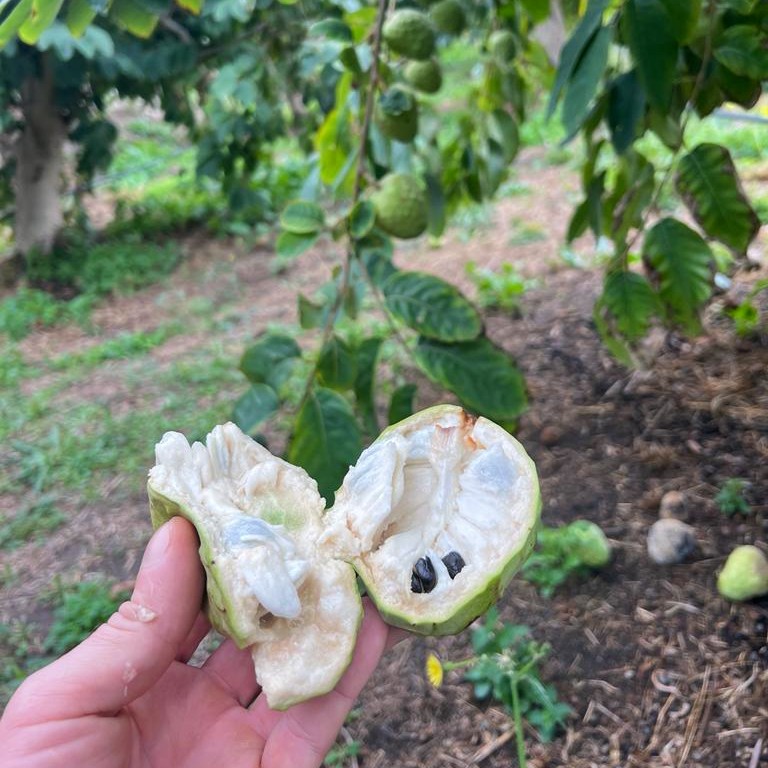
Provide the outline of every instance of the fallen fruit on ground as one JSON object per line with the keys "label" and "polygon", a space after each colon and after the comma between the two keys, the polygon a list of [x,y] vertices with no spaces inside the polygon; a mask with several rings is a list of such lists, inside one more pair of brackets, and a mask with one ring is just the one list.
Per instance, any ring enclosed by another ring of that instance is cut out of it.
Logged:
{"label": "fallen fruit on ground", "polygon": [[593,568],[603,567],[611,561],[612,553],[610,543],[601,528],[593,522],[585,520],[576,520],[569,525],[570,529],[573,552],[584,565]]}
{"label": "fallen fruit on ground", "polygon": [[392,51],[407,58],[421,60],[428,59],[433,53],[435,46],[435,32],[429,17],[422,12],[410,9],[396,10],[383,26],[383,38]]}
{"label": "fallen fruit on ground", "polygon": [[460,631],[492,605],[532,549],[541,507],[535,466],[520,444],[500,427],[482,417],[477,419],[455,406],[439,406],[417,414],[384,431],[349,471],[331,509],[326,511],[315,482],[303,470],[275,457],[231,423],[216,427],[203,443],[190,445],[180,433],[167,433],[156,447],[156,461],[147,483],[154,527],[178,514],[194,523],[200,539],[200,556],[207,575],[207,611],[214,627],[251,651],[257,678],[271,707],[279,710],[332,689],[350,662],[362,613],[356,573],[386,621],[425,634],[448,634]]}
{"label": "fallen fruit on ground", "polygon": [[378,190],[370,196],[376,211],[376,219],[378,226],[388,234],[403,239],[416,238],[426,230],[428,222],[428,206],[426,193],[422,184],[415,176],[407,173],[390,173],[381,180]]}
{"label": "fallen fruit on ground", "polygon": [[723,597],[735,601],[743,601],[768,594],[768,559],[758,547],[751,545],[744,545],[735,548],[731,553],[718,577],[717,585],[718,590]]}

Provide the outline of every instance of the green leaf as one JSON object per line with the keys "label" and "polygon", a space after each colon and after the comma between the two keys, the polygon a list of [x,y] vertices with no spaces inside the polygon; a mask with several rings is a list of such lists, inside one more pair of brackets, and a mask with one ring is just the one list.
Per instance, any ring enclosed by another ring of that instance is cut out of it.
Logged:
{"label": "green leaf", "polygon": [[398,270],[392,262],[393,248],[392,240],[379,230],[375,229],[370,234],[356,243],[356,252],[371,281],[376,287],[381,288],[388,278]]}
{"label": "green leaf", "polygon": [[571,36],[562,49],[555,80],[550,96],[547,113],[548,118],[553,114],[563,89],[569,80],[581,57],[583,52],[601,25],[602,15],[608,0],[589,0],[586,12]]}
{"label": "green leaf", "polygon": [[280,232],[275,243],[275,250],[277,255],[282,258],[289,259],[296,258],[310,248],[317,240],[319,236],[318,232],[303,234],[299,234],[289,231]]}
{"label": "green leaf", "polygon": [[88,0],[70,0],[65,18],[65,22],[70,32],[76,37],[80,37],[96,16],[97,12]]}
{"label": "green leaf", "polygon": [[768,39],[754,26],[745,24],[733,26],[727,29],[719,39],[713,53],[716,60],[732,72],[756,80],[762,80],[768,78]]}
{"label": "green leaf", "polygon": [[363,422],[367,433],[373,437],[377,436],[379,432],[379,426],[376,414],[374,395],[375,373],[378,356],[382,341],[381,337],[370,337],[362,341],[355,350],[356,367],[357,371],[354,384],[354,389],[357,405],[363,418]]}
{"label": "green leaf", "polygon": [[681,222],[672,218],[664,218],[646,233],[643,248],[643,259],[659,276],[659,295],[668,309],[672,320],[679,323],[690,332],[697,332],[700,327],[698,311],[711,295],[711,266],[713,255],[708,245],[697,233]]}
{"label": "green leaf", "polygon": [[175,0],[176,4],[183,9],[195,15],[199,15],[202,9],[203,4],[204,0]]}
{"label": "green leaf", "polygon": [[21,27],[26,21],[32,11],[33,5],[33,0],[21,0],[0,24],[0,48],[4,47],[10,40],[14,38]]}
{"label": "green leaf", "polygon": [[329,389],[314,388],[298,413],[287,454],[288,461],[302,467],[317,481],[320,492],[328,505],[332,504],[335,490],[339,488],[348,469],[357,459],[362,448],[361,432],[348,402],[339,394]]}
{"label": "green leaf", "polygon": [[530,17],[533,24],[538,24],[545,21],[549,17],[550,11],[550,0],[521,0],[521,4]]}
{"label": "green leaf", "polygon": [[253,385],[239,398],[234,407],[232,419],[243,432],[250,435],[254,435],[260,425],[277,411],[279,404],[278,395],[268,384],[259,383]]}
{"label": "green leaf", "polygon": [[446,224],[446,202],[443,187],[439,177],[430,173],[424,174],[424,179],[426,186],[428,211],[428,233],[434,237],[439,237],[444,233]]}
{"label": "green leaf", "polygon": [[285,231],[301,235],[318,233],[325,226],[325,215],[323,209],[317,204],[307,201],[295,201],[288,204],[281,214],[280,219],[280,225]]}
{"label": "green leaf", "polygon": [[679,46],[670,26],[670,18],[661,0],[628,0],[624,10],[626,23],[627,42],[637,67],[639,78],[649,102],[662,111],[667,110],[670,103],[676,74]]}
{"label": "green leaf", "polygon": [[26,44],[31,45],[35,43],[46,29],[52,24],[63,4],[63,0],[34,0],[31,12],[25,20],[18,30],[18,36]]}
{"label": "green leaf", "polygon": [[277,391],[290,375],[296,360],[301,356],[301,351],[295,340],[289,336],[283,334],[267,332],[260,336],[255,343],[245,350],[240,362],[239,369],[252,383],[263,383],[271,385]]}
{"label": "green leaf", "polygon": [[601,300],[613,317],[618,331],[631,342],[642,337],[646,334],[653,316],[657,314],[660,308],[658,297],[646,279],[639,274],[627,271],[618,271],[607,274]]}
{"label": "green leaf", "polygon": [[677,189],[697,221],[708,235],[743,253],[759,231],[760,223],[757,214],[751,206],[740,185],[737,172],[728,150],[719,144],[704,143],[699,145],[681,159],[678,165],[676,181]]}
{"label": "green leaf", "polygon": [[478,336],[482,330],[482,321],[476,309],[454,286],[433,275],[420,272],[401,271],[392,275],[382,287],[388,309],[399,321],[426,337],[448,342],[469,340]]}
{"label": "green leaf", "polygon": [[299,294],[298,301],[298,306],[299,322],[302,329],[307,330],[319,327],[324,324],[327,318],[329,310],[329,306],[327,302],[321,304],[311,301],[302,294]]}
{"label": "green leaf", "polygon": [[563,102],[562,119],[567,133],[570,137],[577,132],[588,115],[590,105],[596,93],[597,89],[607,65],[608,53],[613,34],[612,27],[601,27],[589,42],[567,85]]}
{"label": "green leaf", "polygon": [[370,201],[365,200],[356,203],[349,216],[349,229],[351,236],[355,239],[362,239],[371,232],[375,223],[376,215],[375,208]]}
{"label": "green leaf", "polygon": [[669,20],[669,29],[680,44],[685,44],[690,42],[696,34],[700,16],[702,0],[660,0]]}
{"label": "green leaf", "polygon": [[115,19],[119,25],[135,36],[142,38],[149,38],[157,25],[159,18],[156,14],[148,10],[134,0],[113,0],[110,12],[110,17]]}
{"label": "green leaf", "polygon": [[316,23],[311,26],[308,33],[310,37],[323,37],[337,42],[348,43],[353,43],[353,37],[352,32],[349,26],[341,20],[333,18],[327,18]]}
{"label": "green leaf", "polygon": [[609,324],[605,316],[605,303],[600,299],[594,304],[593,319],[597,331],[604,345],[613,356],[623,365],[627,367],[633,367],[635,364],[630,346],[625,339],[616,333],[613,324]]}
{"label": "green leaf", "polygon": [[497,109],[492,112],[489,116],[487,125],[488,135],[498,143],[502,148],[504,153],[504,157],[507,163],[511,162],[518,152],[520,141],[518,127],[515,121],[509,113],[503,110]]}
{"label": "green leaf", "polygon": [[319,381],[322,385],[336,390],[343,391],[351,388],[355,380],[356,374],[356,361],[347,344],[341,339],[334,335],[326,342],[321,351],[318,360],[316,373]]}
{"label": "green leaf", "polygon": [[636,70],[634,69],[615,78],[609,87],[608,106],[607,114],[612,144],[617,154],[622,154],[630,148],[639,134],[639,126],[645,112],[646,104],[644,94],[639,84]]}
{"label": "green leaf", "polygon": [[570,244],[576,239],[585,233],[589,225],[590,200],[586,197],[574,210],[569,223],[566,234],[566,243]]}
{"label": "green leaf", "polygon": [[527,398],[523,376],[509,355],[494,345],[484,336],[469,342],[447,344],[423,338],[419,339],[415,354],[418,363],[427,376],[435,383],[454,393],[466,407],[497,422],[509,425],[527,408]]}
{"label": "green leaf", "polygon": [[414,411],[414,400],[417,390],[417,386],[412,383],[406,383],[396,388],[391,397],[388,410],[388,424],[392,425],[412,415]]}

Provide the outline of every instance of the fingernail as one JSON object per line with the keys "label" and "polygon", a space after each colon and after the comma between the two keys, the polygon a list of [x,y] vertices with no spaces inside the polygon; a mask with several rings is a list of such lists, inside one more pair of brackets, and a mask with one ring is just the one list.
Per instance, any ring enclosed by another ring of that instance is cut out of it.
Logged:
{"label": "fingernail", "polygon": [[171,542],[171,537],[173,521],[168,521],[161,526],[154,534],[147,545],[142,562],[142,568],[153,568],[162,562],[165,558]]}

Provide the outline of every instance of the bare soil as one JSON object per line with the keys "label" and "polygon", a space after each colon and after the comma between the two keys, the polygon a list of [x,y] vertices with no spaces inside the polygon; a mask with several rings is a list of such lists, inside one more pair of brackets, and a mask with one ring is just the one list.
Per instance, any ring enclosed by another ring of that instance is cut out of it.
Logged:
{"label": "bare soil", "polygon": [[[433,271],[469,289],[463,267],[468,258],[492,269],[509,260],[542,285],[526,294],[520,319],[492,312],[485,317],[489,336],[517,357],[528,383],[532,405],[521,421],[518,435],[537,463],[542,483],[545,522],[551,526],[584,517],[601,524],[612,541],[616,554],[609,568],[566,584],[551,600],[542,599],[528,583],[515,581],[500,604],[503,619],[529,625],[535,637],[553,646],[542,676],[574,710],[565,731],[550,744],[541,744],[530,729],[527,749],[531,768],[758,766],[768,758],[768,599],[733,605],[717,596],[715,577],[730,549],[741,543],[768,543],[768,346],[765,339],[738,340],[722,317],[722,298],[707,311],[705,335],[689,340],[673,334],[656,334],[645,348],[648,369],[629,372],[609,358],[595,331],[590,314],[601,283],[600,270],[567,268],[558,255],[579,180],[563,167],[546,167],[540,153],[528,152],[519,165],[519,179],[532,187],[534,195],[506,198],[495,209],[493,225],[465,244],[454,232],[437,250],[421,244],[400,249],[397,258],[403,266]],[[472,700],[471,687],[453,672],[439,690],[429,687],[423,669],[429,649],[446,659],[464,658],[470,648],[467,633],[453,639],[407,639],[384,661],[360,698],[359,716],[347,723],[346,736],[363,744],[353,763],[364,768],[470,766],[500,768],[516,764],[510,718],[497,705]],[[151,527],[141,494],[119,494],[120,477],[96,504],[72,509],[69,523],[41,544],[31,544],[4,556],[21,578],[0,592],[0,615],[21,615],[57,573],[105,572],[118,580],[130,580]],[[227,304],[227,315],[238,319],[220,335],[235,360],[244,343],[271,322],[293,322],[297,289],[310,293],[332,264],[332,252],[312,251],[284,275],[272,275],[266,250],[232,247],[223,259],[221,243],[192,238],[185,246],[191,255],[170,282],[187,299],[200,295]],[[657,519],[660,499],[670,489],[685,492],[687,521],[695,527],[699,549],[682,565],[662,567],[650,562],[645,547],[647,529]],[[167,308],[157,306],[159,287],[111,303],[98,318],[105,334],[156,327]],[[93,341],[76,329],[67,328],[34,335],[22,347],[29,360],[76,350]],[[750,515],[726,518],[713,503],[719,486],[733,476],[750,480]],[[68,396],[124,400],[118,367],[96,371],[90,385]],[[160,367],[183,356],[202,339],[181,334],[151,353],[152,364]],[[544,238],[526,245],[510,245],[512,221],[540,226]],[[422,381],[419,407],[446,397]],[[0,498],[0,511],[13,507],[13,497]],[[130,392],[135,402],[145,393]]]}

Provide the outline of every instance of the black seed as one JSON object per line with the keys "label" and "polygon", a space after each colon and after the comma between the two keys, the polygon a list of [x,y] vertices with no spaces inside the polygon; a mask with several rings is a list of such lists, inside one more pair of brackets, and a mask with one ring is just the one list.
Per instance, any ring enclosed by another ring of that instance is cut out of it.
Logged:
{"label": "black seed", "polygon": [[451,551],[442,558],[442,560],[448,571],[449,576],[453,580],[458,573],[465,567],[465,561],[457,551]]}
{"label": "black seed", "polygon": [[423,557],[416,561],[413,569],[411,583],[411,587],[412,591],[417,593],[430,592],[434,589],[437,579],[433,564],[428,557]]}

